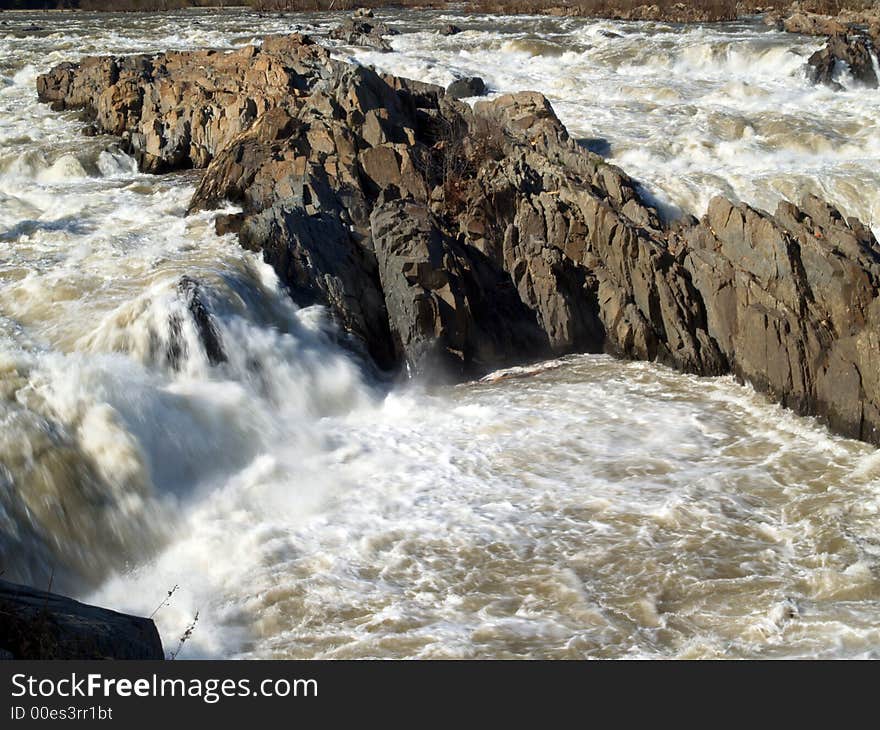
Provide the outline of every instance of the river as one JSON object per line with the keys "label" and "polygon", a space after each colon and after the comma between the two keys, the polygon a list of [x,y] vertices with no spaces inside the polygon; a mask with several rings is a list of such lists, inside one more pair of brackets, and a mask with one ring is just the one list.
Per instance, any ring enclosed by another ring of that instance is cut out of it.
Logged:
{"label": "river", "polygon": [[[149,14],[1,13],[0,22],[0,565],[4,578],[65,591],[89,601],[148,616],[178,586],[155,618],[169,650],[198,610],[199,621],[184,657],[296,658],[873,657],[880,655],[880,457],[872,447],[837,437],[726,378],[698,379],[650,364],[579,355],[477,383],[437,389],[383,382],[333,342],[332,324],[321,308],[296,309],[262,260],[214,233],[213,214],[184,215],[198,173],[143,176],[110,136],[84,137],[75,112],[56,113],[36,102],[35,77],[54,64],[86,55],[241,45],[269,33],[303,30],[322,36],[340,16],[276,16],[231,10]],[[811,87],[802,73],[806,58],[822,41],[770,31],[756,20],[702,27],[533,17],[505,18],[411,11],[379,13],[400,31],[389,54],[337,46],[337,55],[404,76],[446,84],[458,75],[480,74],[493,92],[543,90],[571,132],[637,178],[666,214],[701,213],[717,192],[765,207],[812,190],[880,230],[880,92],[858,89],[843,76],[844,92]],[[197,279],[217,316],[229,362],[211,366],[177,286],[182,275]],[[452,21],[466,32],[444,38],[435,29]],[[172,338],[185,343],[168,358]]]}

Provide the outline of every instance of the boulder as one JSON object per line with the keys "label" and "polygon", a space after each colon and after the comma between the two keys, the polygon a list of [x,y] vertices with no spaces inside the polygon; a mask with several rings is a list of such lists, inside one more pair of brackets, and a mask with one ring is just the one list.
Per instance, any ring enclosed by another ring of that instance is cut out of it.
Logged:
{"label": "boulder", "polygon": [[847,29],[841,22],[830,16],[798,11],[785,18],[782,22],[783,29],[787,32],[808,35],[833,36],[846,33]]}
{"label": "boulder", "polygon": [[387,36],[396,35],[396,31],[390,28],[386,24],[371,22],[372,15],[367,16],[355,14],[355,16],[344,20],[340,25],[330,31],[329,37],[352,46],[360,46],[374,48],[383,52],[391,52],[393,49],[386,39]]}
{"label": "boulder", "polygon": [[440,29],[439,34],[445,36],[449,36],[456,35],[462,32],[461,28],[453,24],[447,24]]}
{"label": "boulder", "polygon": [[844,64],[849,70],[855,80],[870,88],[878,88],[878,79],[875,67],[876,50],[870,36],[859,32],[848,32],[832,36],[824,48],[813,53],[808,60],[807,76],[813,84],[824,84],[836,89],[842,88],[835,78],[839,64]]}
{"label": "boulder", "polygon": [[486,93],[486,88],[483,79],[479,77],[466,77],[454,81],[446,88],[446,94],[455,99],[467,98],[481,96]]}
{"label": "boulder", "polygon": [[93,660],[97,659],[134,660],[163,660],[164,656],[161,640],[152,620],[123,614],[106,609],[87,605],[59,595],[0,580],[0,655],[13,659],[44,660]]}

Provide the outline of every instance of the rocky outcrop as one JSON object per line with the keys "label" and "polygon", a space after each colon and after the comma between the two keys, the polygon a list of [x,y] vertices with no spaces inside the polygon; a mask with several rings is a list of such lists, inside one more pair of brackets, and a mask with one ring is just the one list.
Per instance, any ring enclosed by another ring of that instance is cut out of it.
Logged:
{"label": "rocky outcrop", "polygon": [[787,32],[808,35],[831,36],[845,33],[847,29],[840,21],[833,17],[798,11],[780,20],[781,28]]}
{"label": "rocky outcrop", "polygon": [[386,37],[396,35],[397,31],[383,23],[372,21],[372,13],[368,15],[356,13],[354,17],[348,18],[330,32],[329,37],[352,46],[361,46],[374,48],[383,52],[389,52],[393,50]]}
{"label": "rocky outcrop", "polygon": [[454,80],[446,89],[446,94],[455,99],[460,99],[481,96],[486,93],[485,83],[481,77],[466,77]]}
{"label": "rocky outcrop", "polygon": [[706,310],[708,329],[735,373],[782,404],[801,413],[819,415],[837,432],[880,444],[880,372],[875,365],[880,346],[880,248],[871,232],[856,219],[846,219],[833,207],[810,195],[798,207],[783,201],[773,215],[719,198],[713,200],[702,225],[695,226],[685,233],[684,262]]}
{"label": "rocky outcrop", "polygon": [[118,613],[105,609],[83,604],[68,598],[0,580],[0,655],[12,659],[62,659],[66,660],[117,659],[163,660],[164,656],[161,640],[152,620]]}
{"label": "rocky outcrop", "polygon": [[[880,385],[870,363],[879,346],[878,244],[869,230],[816,198],[780,206],[774,215],[717,198],[702,221],[663,222],[627,175],[572,140],[543,95],[527,91],[468,106],[439,87],[388,76],[339,62],[303,36],[267,39],[260,48],[218,55],[173,56],[178,75],[154,72],[172,66],[165,54],[140,60],[89,59],[80,66],[62,65],[39,80],[40,98],[64,107],[86,105],[98,123],[133,139],[155,134],[152,156],[140,158],[144,167],[208,164],[190,205],[192,210],[215,208],[228,199],[242,205],[242,215],[217,219],[219,230],[238,230],[242,246],[261,252],[300,304],[324,304],[354,344],[383,368],[404,368],[413,374],[458,379],[514,362],[568,352],[609,352],[624,357],[659,361],[687,372],[708,375],[732,372],[796,411],[816,415],[844,434],[880,443]],[[242,93],[259,102],[254,115],[223,114],[231,128],[218,128],[191,105],[205,104],[204,79],[222,78],[224,86],[213,91],[236,110]],[[271,81],[262,91],[247,75],[257,65]],[[161,99],[165,88],[165,103],[128,104],[126,98]],[[180,119],[187,119],[186,144],[178,144]]]}
{"label": "rocky outcrop", "polygon": [[133,154],[142,170],[156,173],[189,167],[205,167],[219,150],[224,149],[237,134],[248,128],[267,111],[287,104],[289,99],[308,92],[307,85],[316,79],[311,69],[320,68],[328,52],[300,35],[292,41],[267,38],[262,49],[247,46],[232,52],[213,51],[173,52],[151,56],[107,57],[87,57],[77,64],[62,64],[38,78],[37,87],[40,99],[51,104],[54,109],[84,109],[100,131],[122,137],[128,151]]}
{"label": "rocky outcrop", "polygon": [[820,83],[841,90],[841,85],[836,79],[841,64],[848,68],[854,80],[870,88],[878,88],[878,79],[876,69],[877,50],[871,37],[863,32],[851,31],[832,36],[824,48],[812,54],[808,60],[808,78],[814,83]]}

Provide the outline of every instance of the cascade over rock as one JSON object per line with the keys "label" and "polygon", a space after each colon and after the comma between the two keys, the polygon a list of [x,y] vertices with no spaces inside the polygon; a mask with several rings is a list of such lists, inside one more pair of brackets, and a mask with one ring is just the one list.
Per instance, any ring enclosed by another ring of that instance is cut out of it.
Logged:
{"label": "cascade over rock", "polygon": [[265,38],[263,44],[226,53],[203,51],[123,58],[88,58],[77,64],[62,64],[38,79],[39,98],[59,108],[85,108],[101,130],[122,136],[144,170],[207,167],[189,209],[213,209],[228,199],[243,206],[242,218],[218,220],[221,230],[239,230],[241,244],[261,253],[300,304],[324,303],[339,324],[382,368],[402,367],[434,377],[465,378],[511,363],[569,352],[609,352],[624,357],[659,361],[684,371],[704,375],[733,373],[792,409],[819,417],[845,435],[880,443],[880,384],[875,358],[880,350],[880,248],[870,229],[817,198],[781,204],[773,215],[719,197],[702,220],[663,221],[629,176],[572,140],[544,96],[535,92],[508,94],[470,107],[436,86],[389,76],[335,60],[304,35]]}

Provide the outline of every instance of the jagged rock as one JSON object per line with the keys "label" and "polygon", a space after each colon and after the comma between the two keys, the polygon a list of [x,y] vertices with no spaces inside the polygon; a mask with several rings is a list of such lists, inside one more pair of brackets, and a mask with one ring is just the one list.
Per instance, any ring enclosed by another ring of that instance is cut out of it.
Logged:
{"label": "jagged rock", "polygon": [[[220,333],[214,321],[214,317],[206,305],[198,282],[187,276],[182,276],[178,283],[177,288],[179,294],[184,301],[195,325],[203,349],[210,364],[217,365],[228,361],[224,350]],[[172,323],[172,331],[179,330],[180,322]]]}
{"label": "jagged rock", "polygon": [[812,54],[808,60],[808,76],[812,83],[821,83],[840,90],[840,85],[834,78],[839,64],[846,64],[855,80],[871,88],[878,88],[878,80],[874,64],[876,51],[870,37],[857,31],[832,36],[824,48]]}
{"label": "jagged rock", "polygon": [[380,287],[376,260],[373,252],[358,244],[337,215],[324,212],[310,214],[295,201],[287,200],[278,203],[259,214],[247,218],[240,233],[241,244],[248,249],[262,252],[264,260],[274,268],[296,302],[303,307],[318,303],[326,305],[343,328],[360,338],[375,361],[381,368],[391,368],[395,362],[384,299]]}
{"label": "jagged rock", "polygon": [[[572,140],[544,96],[534,92],[510,94],[469,106],[438,87],[388,76],[337,61],[302,36],[268,38],[261,47],[220,54],[164,54],[136,59],[86,59],[80,65],[63,64],[38,81],[42,100],[92,111],[99,129],[140,138],[155,130],[155,153],[138,157],[141,167],[208,165],[191,202],[191,210],[217,207],[227,200],[242,205],[240,242],[270,263],[298,303],[325,305],[342,328],[382,367],[407,367],[411,372],[459,378],[547,353],[602,352],[663,362],[687,372],[709,375],[732,372],[796,411],[820,416],[839,432],[880,444],[880,383],[871,363],[880,345],[878,245],[867,228],[816,199],[781,205],[774,216],[721,199],[714,200],[705,219],[666,224],[644,199],[635,180]],[[227,115],[225,125],[197,112],[207,80],[242,116]],[[263,88],[247,76],[255,63],[274,80]],[[180,119],[188,120],[185,145],[178,144]]]}
{"label": "jagged rock", "polygon": [[56,109],[86,109],[99,131],[122,137],[127,151],[133,155],[144,172],[161,172],[189,167],[203,167],[238,134],[249,127],[269,109],[288,106],[320,79],[316,70],[324,69],[329,53],[305,37],[296,35],[283,40],[269,36],[260,49],[250,45],[228,53],[214,51],[172,52],[151,56],[111,57],[87,57],[76,64],[63,63],[37,78],[38,97]]}
{"label": "jagged rock", "polygon": [[705,307],[709,330],[736,374],[796,412],[821,416],[835,431],[877,443],[880,432],[880,376],[876,364],[880,334],[880,300],[877,295],[880,278],[880,249],[870,231],[855,219],[845,220],[835,208],[810,195],[797,207],[784,201],[773,215],[717,197],[711,202],[704,222],[688,231],[685,262]]}
{"label": "jagged rock", "polygon": [[786,32],[810,35],[832,36],[846,33],[847,29],[843,24],[833,17],[813,13],[797,11],[782,20],[782,27]]}
{"label": "jagged rock", "polygon": [[467,98],[485,95],[486,89],[485,84],[482,78],[478,77],[465,77],[467,78],[458,79],[452,82],[446,89],[446,94],[455,99]]}
{"label": "jagged rock", "polygon": [[[472,219],[492,221],[488,236],[478,230],[474,245],[500,261],[511,276],[524,301],[535,311],[556,352],[605,350],[629,357],[660,360],[690,372],[721,373],[726,365],[705,329],[700,308],[683,270],[668,251],[657,213],[642,202],[630,178],[572,141],[545,98],[537,93],[520,93],[476,104],[474,115],[502,128],[504,139],[509,140],[498,163],[486,165],[477,176],[478,186],[487,191],[484,200],[471,204],[461,223],[467,237],[475,236]],[[470,135],[478,140],[483,133],[478,131]]]}
{"label": "jagged rock", "polygon": [[470,250],[445,236],[425,205],[411,200],[383,200],[374,210],[371,217],[372,235],[394,344],[412,374],[428,374],[435,377],[452,376],[456,379],[485,372],[503,364],[536,357],[549,351],[547,339],[531,312],[524,306],[504,272],[476,250]]}
{"label": "jagged rock", "polygon": [[84,660],[105,659],[164,660],[162,643],[153,621],[149,619],[131,616],[80,603],[69,598],[0,580],[0,657],[35,660]]}
{"label": "jagged rock", "polygon": [[329,37],[343,42],[348,45],[374,48],[383,52],[392,52],[392,47],[384,37],[398,34],[384,23],[374,23],[364,18],[372,18],[372,15],[366,16],[356,14],[355,17],[345,19],[342,23],[330,32]]}

